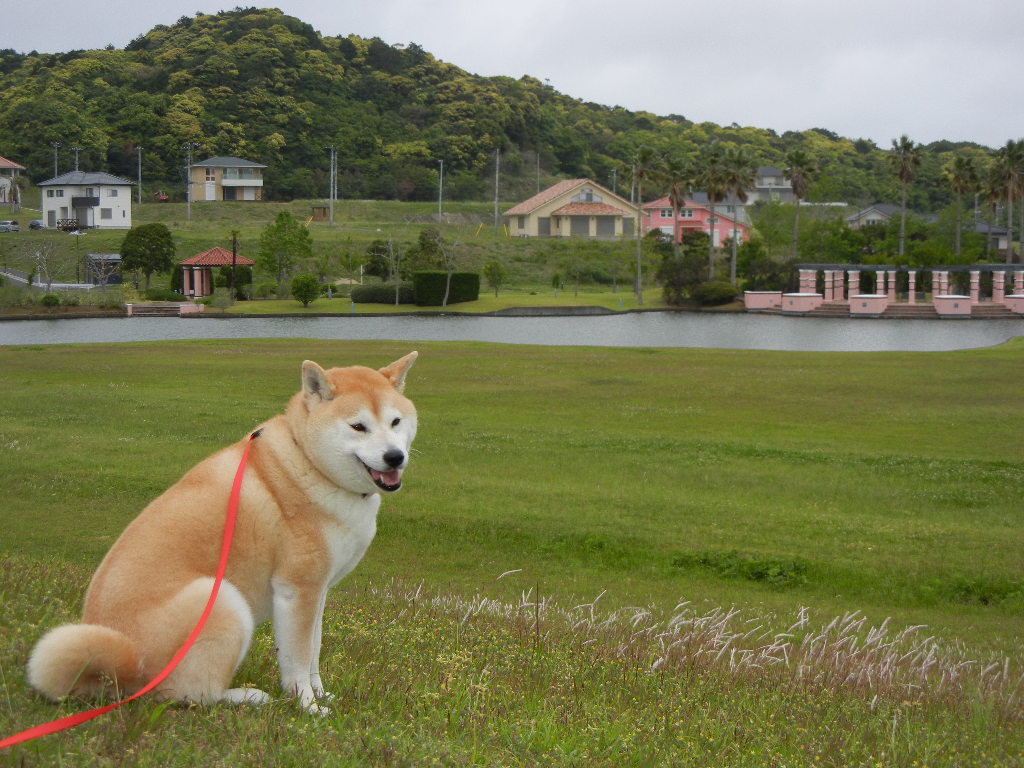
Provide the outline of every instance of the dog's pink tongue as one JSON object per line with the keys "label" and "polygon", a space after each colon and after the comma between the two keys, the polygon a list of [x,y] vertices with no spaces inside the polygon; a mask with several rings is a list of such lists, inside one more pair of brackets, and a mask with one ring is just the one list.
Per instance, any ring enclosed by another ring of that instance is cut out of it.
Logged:
{"label": "dog's pink tongue", "polygon": [[384,483],[386,486],[396,486],[401,482],[402,470],[394,470],[385,472],[381,472],[374,470],[374,479]]}

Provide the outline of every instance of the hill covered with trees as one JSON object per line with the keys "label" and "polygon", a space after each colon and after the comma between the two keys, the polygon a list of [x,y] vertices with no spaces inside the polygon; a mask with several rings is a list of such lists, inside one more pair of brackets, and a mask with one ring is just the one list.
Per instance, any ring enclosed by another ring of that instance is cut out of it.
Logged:
{"label": "hill covered with trees", "polygon": [[[899,200],[901,188],[884,148],[868,140],[843,138],[823,128],[781,134],[759,128],[696,123],[679,115],[662,116],[579,101],[531,77],[479,77],[438,59],[414,43],[401,45],[355,36],[325,37],[305,22],[274,9],[240,8],[182,18],[170,26],[159,25],[124,48],[47,54],[0,51],[0,153],[26,166],[32,182],[52,176],[56,141],[60,173],[71,168],[71,147],[78,147],[79,167],[135,178],[140,147],[146,186],[163,187],[179,200],[183,196],[184,144],[198,141],[200,156],[236,155],[266,163],[266,194],[271,199],[327,197],[330,147],[337,147],[339,197],[420,200],[436,198],[440,160],[444,162],[446,197],[468,200],[493,197],[495,152],[501,150],[501,199],[518,200],[557,178],[588,176],[629,195],[630,162],[642,145],[661,153],[687,156],[712,141],[749,148],[760,163],[785,167],[786,152],[803,149],[820,169],[807,192],[808,201],[845,201],[855,205]],[[911,210],[936,211],[953,201],[941,170],[959,153],[987,159],[990,153],[978,145],[941,142],[924,147],[922,166],[907,199]]]}

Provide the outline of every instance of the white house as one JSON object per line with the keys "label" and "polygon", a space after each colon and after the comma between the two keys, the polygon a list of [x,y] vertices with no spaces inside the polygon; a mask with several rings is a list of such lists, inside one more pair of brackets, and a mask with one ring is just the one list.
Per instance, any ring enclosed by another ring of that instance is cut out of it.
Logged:
{"label": "white house", "polygon": [[130,229],[132,225],[132,182],[103,172],[72,171],[40,183],[43,219],[48,228],[60,228]]}

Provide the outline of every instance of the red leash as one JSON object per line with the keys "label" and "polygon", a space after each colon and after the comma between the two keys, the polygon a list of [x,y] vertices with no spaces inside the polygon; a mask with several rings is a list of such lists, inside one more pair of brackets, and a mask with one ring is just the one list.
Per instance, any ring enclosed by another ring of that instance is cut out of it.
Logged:
{"label": "red leash", "polygon": [[225,574],[233,539],[242,482],[252,442],[260,434],[260,430],[251,434],[245,445],[232,487],[227,513],[220,561],[211,594],[204,611],[190,636],[172,659],[159,674],[138,692],[116,703],[59,719],[34,727],[0,741],[1,749],[72,728],[116,709],[150,692],[166,679],[182,661],[198,639],[211,613]]}

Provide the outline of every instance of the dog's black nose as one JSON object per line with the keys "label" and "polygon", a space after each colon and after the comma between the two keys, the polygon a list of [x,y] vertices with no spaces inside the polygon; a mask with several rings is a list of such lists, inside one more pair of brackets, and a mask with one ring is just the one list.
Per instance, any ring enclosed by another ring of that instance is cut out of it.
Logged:
{"label": "dog's black nose", "polygon": [[402,464],[405,458],[405,455],[403,451],[396,449],[389,449],[383,456],[385,463],[392,468],[397,468]]}

